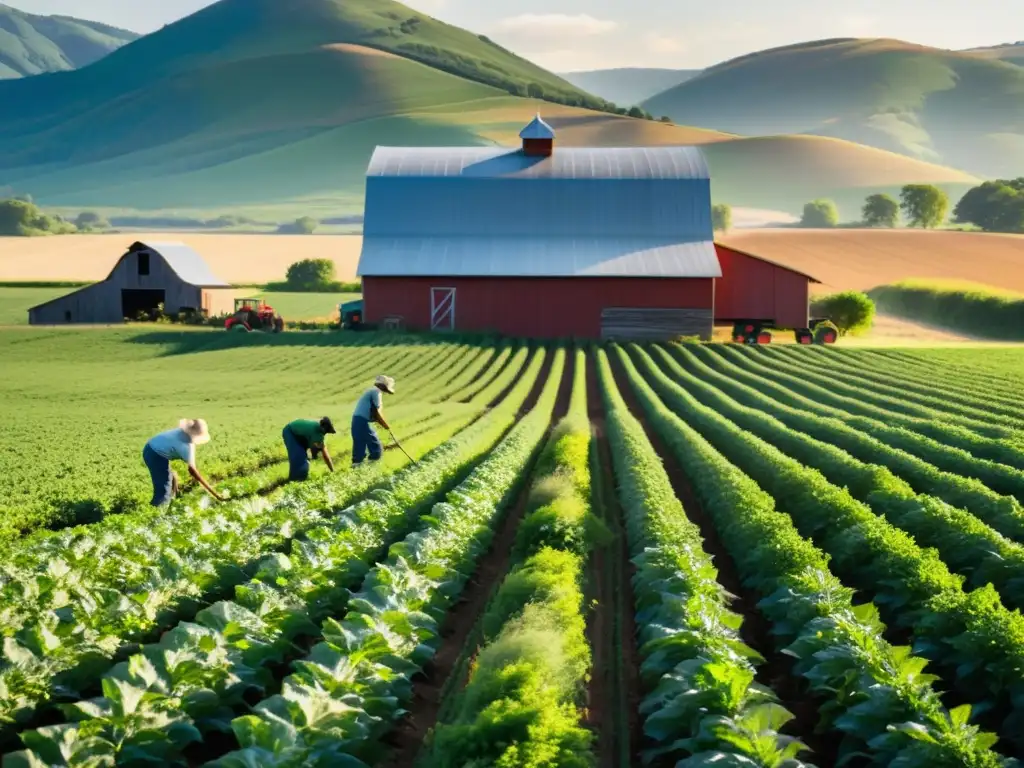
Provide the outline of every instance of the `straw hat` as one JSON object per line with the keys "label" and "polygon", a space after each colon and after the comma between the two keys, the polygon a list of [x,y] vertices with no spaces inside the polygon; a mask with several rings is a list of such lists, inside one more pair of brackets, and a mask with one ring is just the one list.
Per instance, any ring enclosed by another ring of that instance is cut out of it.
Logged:
{"label": "straw hat", "polygon": [[378,375],[375,380],[375,386],[382,387],[386,393],[395,394],[395,382],[393,378],[385,375]]}
{"label": "straw hat", "polygon": [[208,442],[210,438],[206,422],[202,419],[182,419],[179,423],[179,427],[190,437],[193,444],[203,444]]}

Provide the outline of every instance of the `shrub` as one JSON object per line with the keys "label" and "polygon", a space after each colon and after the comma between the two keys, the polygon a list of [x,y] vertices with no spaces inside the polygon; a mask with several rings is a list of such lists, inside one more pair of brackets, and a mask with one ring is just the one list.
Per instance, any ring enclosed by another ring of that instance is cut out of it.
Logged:
{"label": "shrub", "polygon": [[110,227],[110,223],[98,213],[91,211],[84,211],[79,214],[75,220],[75,224],[80,230],[85,231],[100,229],[106,229]]}
{"label": "shrub", "polygon": [[1012,341],[1024,340],[1024,296],[1004,295],[981,287],[948,286],[909,281],[873,288],[869,293],[882,311],[901,317],[946,328],[955,331],[985,338]]}
{"label": "shrub", "polygon": [[25,200],[9,199],[0,201],[0,235],[9,236],[34,236],[52,234],[70,234],[78,231],[75,226],[59,217],[46,214],[33,203]]}
{"label": "shrub", "polygon": [[309,235],[313,234],[319,225],[319,222],[311,217],[305,216],[297,219],[293,222],[285,224],[281,224],[278,228],[278,234],[298,234]]}
{"label": "shrub", "polygon": [[834,202],[827,199],[818,199],[805,204],[800,222],[800,227],[811,228],[835,228],[839,222],[838,211]]}
{"label": "shrub", "polygon": [[331,259],[307,259],[294,263],[288,267],[285,283],[289,290],[305,292],[324,291],[329,291],[335,283],[336,266]]}
{"label": "shrub", "polygon": [[712,221],[714,231],[718,231],[725,232],[732,228],[732,211],[730,205],[722,203],[712,205]]}
{"label": "shrub", "polygon": [[816,300],[812,304],[812,310],[813,314],[827,317],[835,327],[839,335],[856,335],[871,329],[875,314],[875,303],[867,294],[857,291],[845,291],[826,296]]}

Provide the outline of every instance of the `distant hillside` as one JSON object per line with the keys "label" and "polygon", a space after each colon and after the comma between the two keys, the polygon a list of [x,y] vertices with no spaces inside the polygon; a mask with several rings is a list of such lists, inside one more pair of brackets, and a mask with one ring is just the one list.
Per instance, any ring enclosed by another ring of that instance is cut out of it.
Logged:
{"label": "distant hillside", "polygon": [[43,16],[31,14],[0,4],[0,79],[18,78],[32,75],[69,70],[88,65],[139,37],[136,33],[99,23],[63,16]]}
{"label": "distant hillside", "polygon": [[[390,0],[290,0],[285,9],[279,0],[225,0],[130,44],[82,70],[0,82],[0,103],[17,105],[17,109],[0,111],[0,181],[16,193],[28,193],[45,206],[187,213],[239,213],[270,220],[307,214],[329,219],[360,213],[368,159],[376,145],[516,145],[518,131],[539,110],[556,128],[560,145],[621,146],[663,144],[704,144],[711,164],[715,197],[739,206],[796,212],[808,200],[828,193],[852,216],[865,195],[915,181],[936,181],[960,191],[975,180],[962,173],[844,142],[802,137],[748,139],[719,132],[669,125],[510,95],[510,89],[560,95],[569,100],[606,103],[470,32],[438,22]],[[507,87],[479,82],[498,79]]]}
{"label": "distant hillside", "polygon": [[969,53],[983,57],[997,59],[1020,65],[1024,65],[1024,41],[1020,41],[1013,43],[1008,43],[995,46],[981,48],[969,49],[963,52]]}
{"label": "distant hillside", "polygon": [[689,70],[649,68],[619,68],[611,69],[560,73],[561,77],[580,88],[616,104],[628,106],[637,105],[649,98],[698,74],[701,70]]}
{"label": "distant hillside", "polygon": [[818,41],[758,52],[722,63],[645,101],[642,106],[652,113],[713,129],[750,135],[800,133],[837,137],[983,175],[1008,177],[1024,174],[1024,68],[991,55],[941,50],[888,39],[839,39]]}

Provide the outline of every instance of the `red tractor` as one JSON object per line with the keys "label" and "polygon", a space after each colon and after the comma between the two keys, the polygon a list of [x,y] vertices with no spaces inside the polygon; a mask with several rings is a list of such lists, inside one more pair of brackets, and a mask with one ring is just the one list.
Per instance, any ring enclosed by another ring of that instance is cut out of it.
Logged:
{"label": "red tractor", "polygon": [[274,309],[260,298],[243,298],[234,300],[234,314],[225,320],[225,330],[238,330],[243,329],[247,331],[257,330],[268,331],[277,333],[284,330],[284,323],[283,318],[275,313]]}

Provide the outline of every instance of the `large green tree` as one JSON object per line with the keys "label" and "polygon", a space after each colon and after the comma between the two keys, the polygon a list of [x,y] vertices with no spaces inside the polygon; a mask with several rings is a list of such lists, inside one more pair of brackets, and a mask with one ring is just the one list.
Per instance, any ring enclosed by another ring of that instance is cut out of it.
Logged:
{"label": "large green tree", "polygon": [[329,259],[307,259],[291,264],[286,272],[286,282],[289,288],[300,291],[330,290],[335,282],[336,269],[333,261]]}
{"label": "large green tree", "polygon": [[900,206],[910,226],[918,226],[924,228],[934,228],[940,225],[945,221],[949,208],[949,199],[947,194],[937,186],[925,184],[910,184],[903,187],[900,194]]}
{"label": "large green tree", "polygon": [[897,226],[899,219],[900,207],[898,201],[889,195],[885,194],[873,194],[866,198],[862,211],[862,220],[865,226],[876,227],[893,228]]}
{"label": "large green tree", "polygon": [[985,182],[969,190],[958,202],[954,210],[954,217],[957,222],[973,224],[986,231],[997,232],[1020,233],[1024,232],[1024,177],[1010,180],[1000,179]]}

